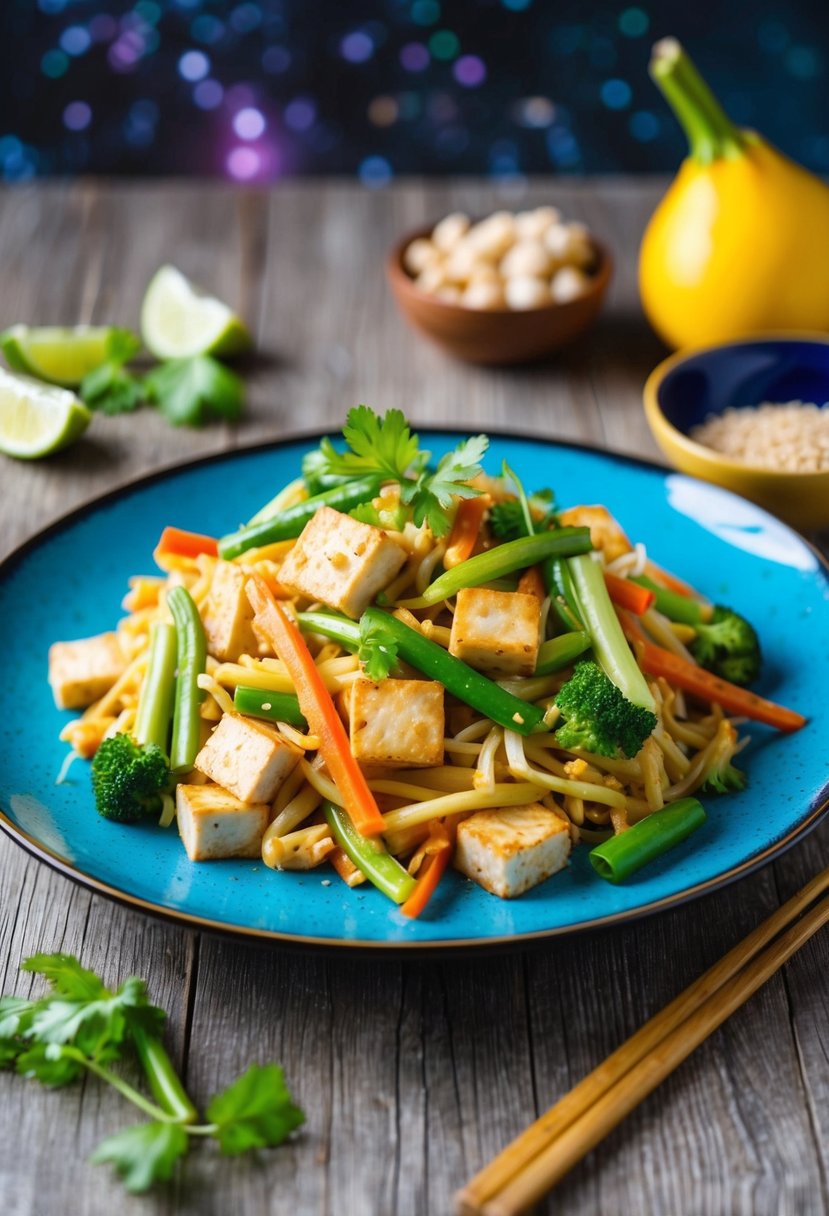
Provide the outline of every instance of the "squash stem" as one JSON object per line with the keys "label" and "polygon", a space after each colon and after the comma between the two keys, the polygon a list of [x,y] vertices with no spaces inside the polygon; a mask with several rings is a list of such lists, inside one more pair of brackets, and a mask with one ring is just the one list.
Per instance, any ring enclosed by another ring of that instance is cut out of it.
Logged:
{"label": "squash stem", "polygon": [[728,117],[679,42],[672,38],[665,38],[654,45],[650,66],[650,74],[670,105],[688,138],[692,158],[701,164],[708,164],[720,157],[734,157],[743,153],[746,144],[743,135]]}

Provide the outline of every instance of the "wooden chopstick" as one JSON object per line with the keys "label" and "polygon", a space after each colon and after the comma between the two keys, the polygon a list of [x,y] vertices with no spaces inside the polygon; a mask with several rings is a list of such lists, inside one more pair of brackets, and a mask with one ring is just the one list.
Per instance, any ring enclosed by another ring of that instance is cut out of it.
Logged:
{"label": "wooden chopstick", "polygon": [[829,868],[796,894],[635,1034],[500,1153],[455,1196],[458,1216],[515,1216],[547,1192],[631,1110],[736,1009],[748,999],[796,950],[829,920],[829,899],[825,899],[793,925],[795,919],[829,889]]}

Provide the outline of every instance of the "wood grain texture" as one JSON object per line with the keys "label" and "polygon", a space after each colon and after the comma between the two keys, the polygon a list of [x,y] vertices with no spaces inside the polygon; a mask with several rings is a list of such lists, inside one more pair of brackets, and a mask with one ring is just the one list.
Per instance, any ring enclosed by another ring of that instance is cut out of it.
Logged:
{"label": "wood grain texture", "polygon": [[[635,253],[644,222],[663,186],[649,181],[537,182],[507,194],[490,184],[466,180],[427,184],[417,180],[373,193],[345,183],[290,183],[266,195],[203,185],[45,185],[0,193],[0,326],[16,322],[136,321],[144,287],[159,263],[170,260],[241,308],[253,326],[259,352],[246,369],[250,405],[240,426],[174,432],[153,412],[96,421],[82,445],[34,467],[5,460],[0,469],[0,556],[71,507],[153,468],[315,425],[337,427],[349,405],[400,406],[418,421],[506,427],[656,456],[641,410],[641,384],[663,352],[642,321],[636,304]],[[828,825],[764,871],[684,908],[632,925],[496,957],[407,962],[289,953],[176,929],[87,894],[0,839],[0,981],[3,991],[28,991],[18,963],[39,949],[71,951],[113,981],[133,972],[147,977],[153,997],[170,1010],[169,1043],[197,1100],[203,1101],[254,1060],[279,1059],[307,1114],[307,1127],[292,1144],[257,1161],[223,1161],[206,1145],[193,1152],[171,1184],[143,1200],[128,1199],[106,1171],[84,1163],[94,1144],[132,1115],[96,1083],[51,1094],[11,1076],[0,1075],[0,1193],[3,1216],[294,1213],[298,1216],[428,1216],[450,1212],[452,1192],[529,1122],[822,866],[829,864]],[[664,1216],[810,1216],[829,1212],[829,943],[825,934],[808,945],[567,1179],[541,1210],[595,1216],[624,1211]],[[395,313],[383,279],[382,255],[399,234],[457,207],[475,214],[552,198],[569,214],[583,217],[616,252],[616,275],[604,317],[595,331],[545,366],[488,370],[457,365],[408,331]]]}

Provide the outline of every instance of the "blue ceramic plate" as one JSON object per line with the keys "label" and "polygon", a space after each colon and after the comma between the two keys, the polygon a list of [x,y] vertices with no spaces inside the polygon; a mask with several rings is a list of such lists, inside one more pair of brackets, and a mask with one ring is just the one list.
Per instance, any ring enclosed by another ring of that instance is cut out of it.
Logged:
{"label": "blue ceramic plate", "polygon": [[[170,523],[217,536],[234,528],[298,472],[300,457],[317,439],[305,438],[192,464],[147,479],[76,512],[29,543],[0,570],[0,619],[5,637],[14,641],[0,724],[0,823],[23,846],[76,881],[144,910],[197,926],[289,943],[371,947],[464,947],[524,940],[630,919],[710,890],[765,862],[804,835],[827,809],[826,739],[829,734],[829,702],[825,690],[829,624],[829,580],[818,557],[799,536],[760,509],[716,487],[645,464],[578,447],[496,435],[487,462],[495,470],[505,457],[530,486],[553,485],[560,503],[604,502],[633,539],[644,540],[652,557],[757,622],[767,662],[760,692],[808,715],[808,726],[790,738],[754,725],[745,758],[751,789],[708,801],[709,821],[687,843],[622,887],[611,886],[592,873],[585,847],[577,850],[568,869],[515,901],[501,901],[454,873],[446,879],[423,919],[411,923],[374,889],[349,890],[328,871],[278,874],[251,860],[190,864],[174,829],[117,826],[101,819],[94,810],[87,767],[77,761],[64,785],[54,783],[67,749],[56,736],[69,715],[55,710],[46,680],[47,647],[56,640],[88,636],[114,626],[129,575],[152,570],[151,552],[163,526]],[[438,455],[458,441],[458,434],[440,433],[422,437]]]}

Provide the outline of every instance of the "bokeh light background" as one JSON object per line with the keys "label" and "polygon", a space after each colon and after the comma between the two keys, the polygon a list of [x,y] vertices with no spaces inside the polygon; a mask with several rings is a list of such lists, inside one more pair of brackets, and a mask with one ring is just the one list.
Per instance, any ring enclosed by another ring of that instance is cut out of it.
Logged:
{"label": "bokeh light background", "polygon": [[228,4],[206,0],[137,0],[129,5],[90,0],[0,0],[0,176],[7,181],[72,174],[201,175],[259,184],[298,174],[345,173],[379,189],[398,175],[468,173],[507,177],[526,174],[664,171],[674,168],[684,149],[683,137],[646,73],[649,50],[654,39],[672,32],[683,40],[736,122],[762,130],[779,147],[814,170],[829,172],[829,5],[826,0],[750,0],[726,4],[663,0],[635,5],[547,0],[251,0]]}

